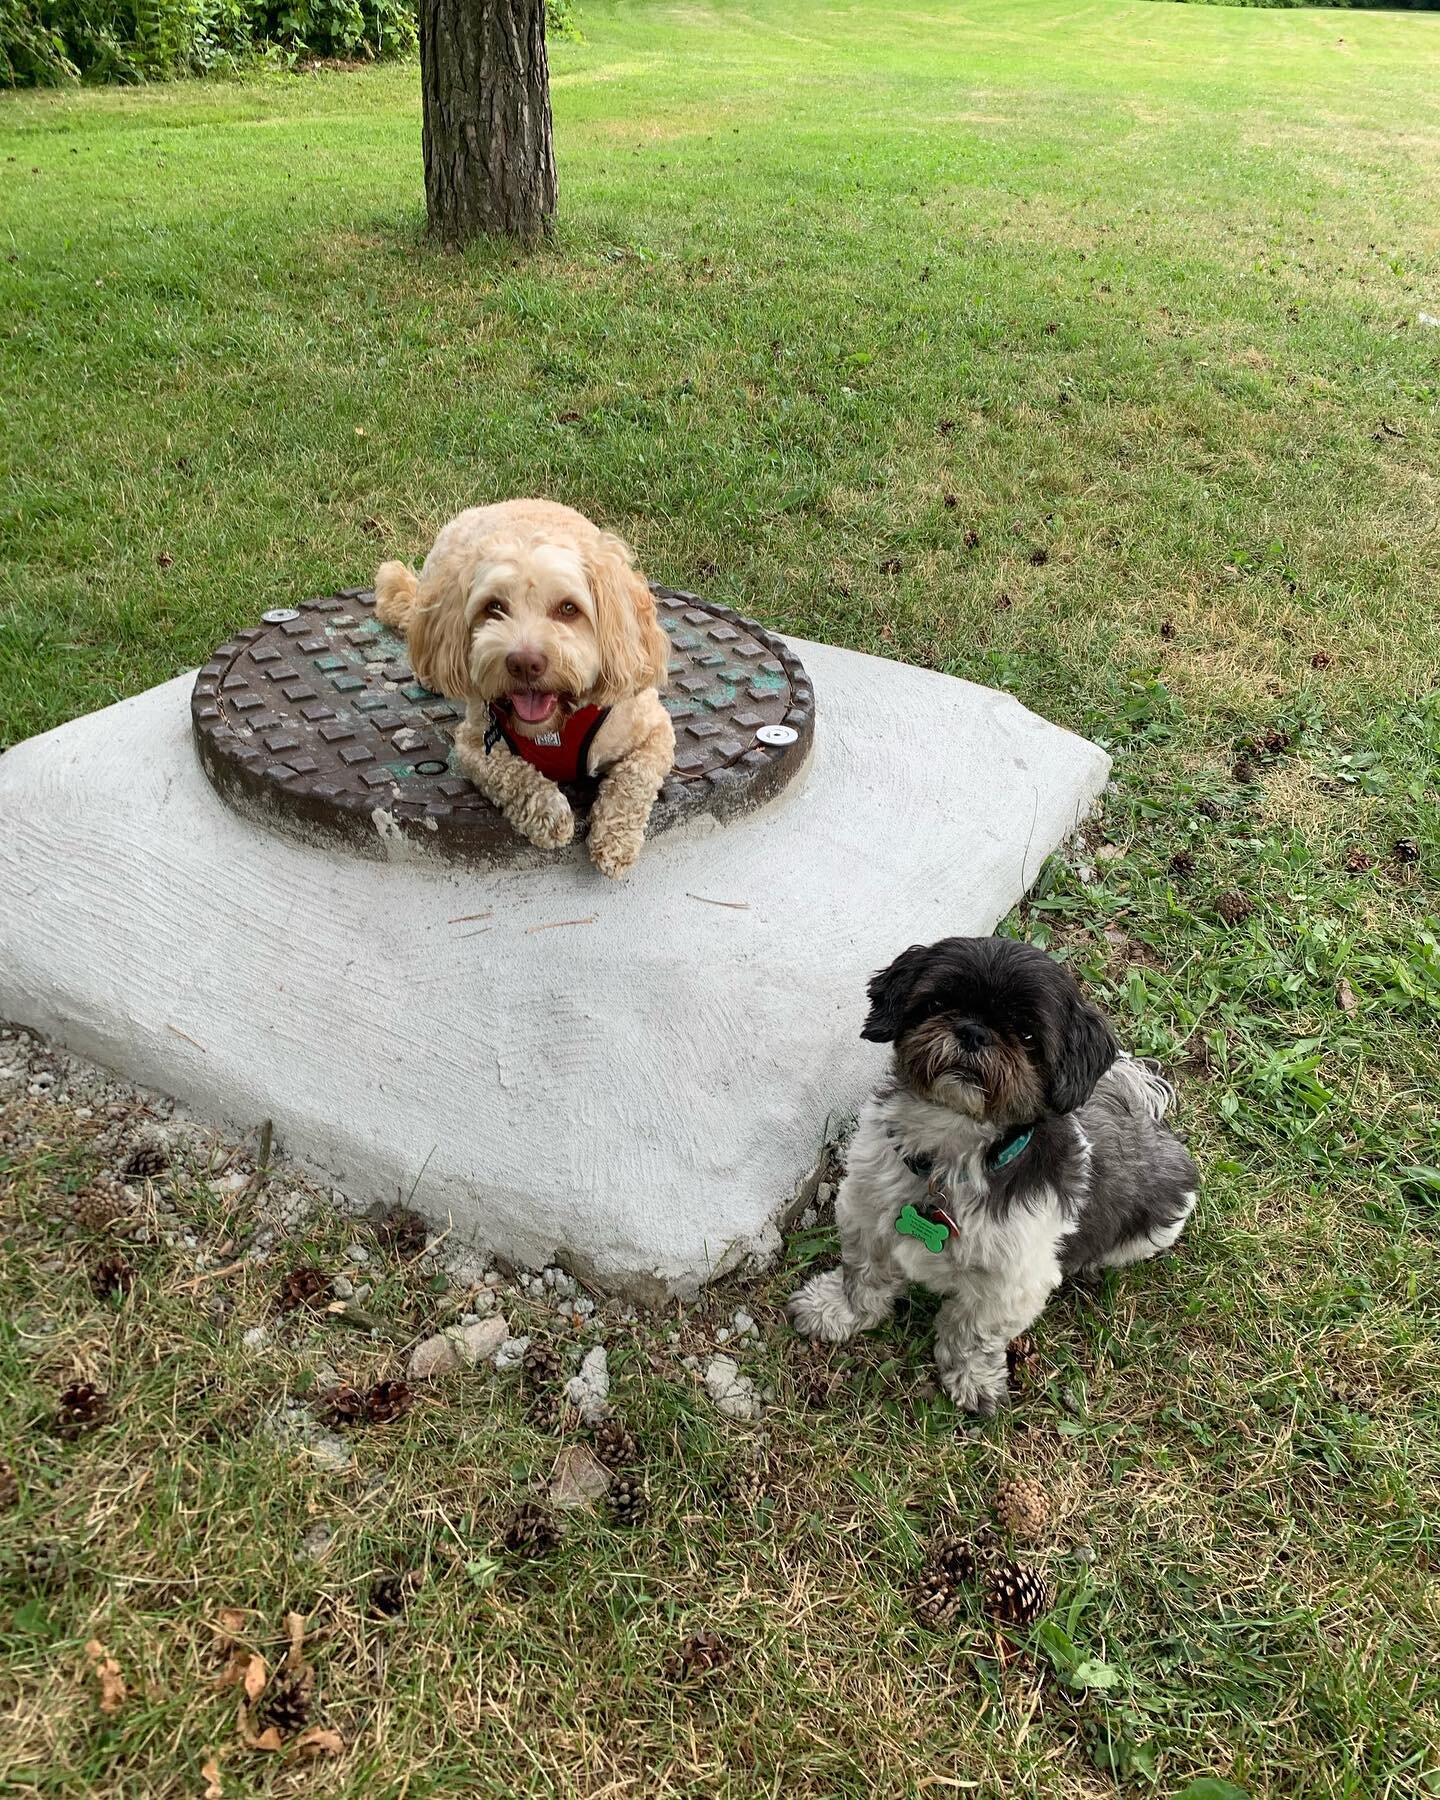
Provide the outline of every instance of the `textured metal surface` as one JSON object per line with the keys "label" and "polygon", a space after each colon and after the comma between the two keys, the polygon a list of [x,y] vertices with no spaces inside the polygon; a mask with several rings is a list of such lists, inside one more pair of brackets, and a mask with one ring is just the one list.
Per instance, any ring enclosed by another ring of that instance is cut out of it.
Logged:
{"label": "textured metal surface", "polygon": [[[193,733],[207,777],[228,801],[266,825],[308,841],[331,841],[374,855],[388,854],[398,833],[452,860],[495,862],[527,860],[535,854],[452,763],[452,739],[464,708],[419,686],[408,664],[404,640],[378,623],[370,590],[348,590],[263,614],[263,623],[222,645],[197,676],[192,702]],[[663,697],[677,729],[676,761],[652,814],[650,836],[700,811],[723,819],[751,809],[777,793],[806,763],[814,733],[813,689],[798,658],[778,638],[728,609],[683,592],[655,588],[659,615],[672,643],[670,686]],[[567,788],[582,830],[594,784]]]}

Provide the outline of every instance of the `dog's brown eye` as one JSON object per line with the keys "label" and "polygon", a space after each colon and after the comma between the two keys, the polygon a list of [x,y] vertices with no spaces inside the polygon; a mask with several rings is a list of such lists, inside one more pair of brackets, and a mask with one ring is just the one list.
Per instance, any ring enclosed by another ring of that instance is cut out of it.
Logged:
{"label": "dog's brown eye", "polygon": [[484,608],[484,617],[494,619],[505,617],[508,611],[506,603],[502,600],[497,598],[489,601]]}
{"label": "dog's brown eye", "polygon": [[579,616],[580,608],[573,600],[565,600],[560,603],[556,609],[557,616],[562,619],[573,619]]}

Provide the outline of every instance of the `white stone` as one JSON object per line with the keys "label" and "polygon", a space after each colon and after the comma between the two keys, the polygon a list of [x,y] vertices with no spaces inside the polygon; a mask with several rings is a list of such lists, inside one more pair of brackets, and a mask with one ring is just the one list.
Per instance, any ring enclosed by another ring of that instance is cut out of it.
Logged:
{"label": "white stone", "polygon": [[565,1384],[566,1399],[579,1410],[583,1421],[592,1426],[605,1416],[608,1410],[609,1381],[607,1352],[603,1346],[596,1346],[586,1353],[577,1374]]}
{"label": "white stone", "polygon": [[729,1417],[741,1420],[752,1420],[760,1417],[761,1405],[752,1380],[740,1374],[737,1363],[730,1356],[716,1355],[709,1360],[703,1377],[706,1388],[717,1409]]}
{"label": "white stone", "polygon": [[250,1351],[257,1352],[267,1344],[269,1335],[267,1327],[263,1325],[256,1325],[246,1330],[242,1335],[242,1343]]}
{"label": "white stone", "polygon": [[493,1358],[495,1369],[502,1371],[520,1364],[529,1346],[530,1340],[528,1335],[507,1337],[496,1351]]}
{"label": "white stone", "polygon": [[[276,1146],[365,1205],[404,1194],[436,1224],[528,1268],[563,1262],[588,1279],[648,1298],[687,1293],[748,1258],[770,1258],[827,1117],[853,1110],[884,1067],[887,1053],[859,1040],[868,975],[911,942],[992,929],[1103,788],[1109,764],[1101,750],[1040,720],[1006,696],[933,673],[816,645],[798,644],[818,694],[812,766],[775,801],[723,827],[701,818],[655,839],[624,883],[606,883],[580,853],[505,869],[442,866],[408,843],[383,846],[400,861],[369,861],[273,836],[225,807],[204,779],[190,737],[188,676],[20,745],[0,759],[0,1012],[238,1132],[273,1119]],[[477,939],[451,921],[492,910],[493,930]]]}

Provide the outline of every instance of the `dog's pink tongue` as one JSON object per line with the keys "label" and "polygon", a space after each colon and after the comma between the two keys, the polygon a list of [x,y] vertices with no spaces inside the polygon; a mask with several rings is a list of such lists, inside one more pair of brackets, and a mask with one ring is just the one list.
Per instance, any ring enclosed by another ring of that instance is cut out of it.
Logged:
{"label": "dog's pink tongue", "polygon": [[510,695],[512,707],[519,718],[528,723],[539,723],[546,719],[555,708],[557,703],[553,694],[536,690],[517,690]]}

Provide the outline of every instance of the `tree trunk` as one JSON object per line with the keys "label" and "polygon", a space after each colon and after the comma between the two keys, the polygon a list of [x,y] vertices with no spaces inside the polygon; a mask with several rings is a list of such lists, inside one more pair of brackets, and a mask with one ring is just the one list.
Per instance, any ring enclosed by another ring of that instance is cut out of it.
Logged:
{"label": "tree trunk", "polygon": [[546,230],[554,214],[557,196],[545,38],[545,0],[419,0],[425,182],[430,233],[447,246],[461,246],[481,234],[507,235],[531,242]]}

